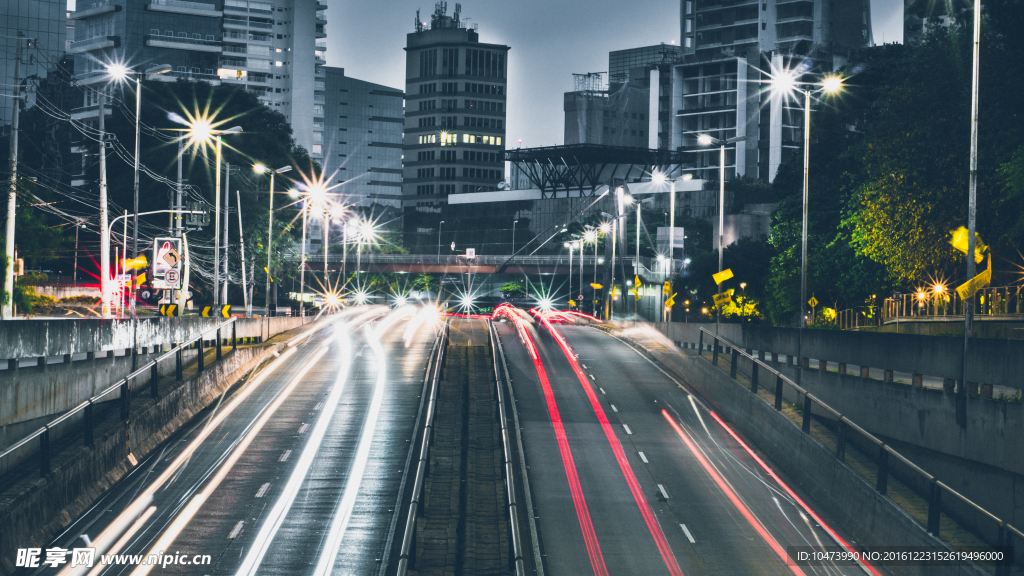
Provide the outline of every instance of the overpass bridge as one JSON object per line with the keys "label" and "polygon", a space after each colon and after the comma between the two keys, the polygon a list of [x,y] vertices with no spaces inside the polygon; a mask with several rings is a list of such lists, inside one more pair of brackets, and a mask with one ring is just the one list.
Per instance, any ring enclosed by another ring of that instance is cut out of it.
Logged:
{"label": "overpass bridge", "polygon": [[[560,274],[579,273],[581,265],[585,275],[593,272],[595,266],[601,267],[598,275],[602,274],[607,258],[593,255],[573,256],[571,263],[567,254],[522,256],[500,255],[479,255],[472,258],[462,255],[370,254],[357,255],[328,254],[326,258],[328,269],[335,272],[340,270],[382,273],[423,273],[446,274],[468,273],[475,274]],[[639,270],[635,267],[636,259],[633,255],[615,258],[616,272],[624,268],[629,276],[637,273],[649,282],[660,282],[668,279],[668,261],[643,257],[639,258]],[[323,270],[324,254],[307,255],[307,268],[313,271]],[[682,263],[676,261],[677,271]]]}

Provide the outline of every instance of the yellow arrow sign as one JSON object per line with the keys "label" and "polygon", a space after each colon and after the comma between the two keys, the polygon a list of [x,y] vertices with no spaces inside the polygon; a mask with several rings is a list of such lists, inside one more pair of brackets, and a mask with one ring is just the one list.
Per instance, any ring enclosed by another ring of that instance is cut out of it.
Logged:
{"label": "yellow arrow sign", "polygon": [[[962,226],[957,229],[950,232],[952,236],[950,242],[953,247],[966,255],[968,251],[969,230]],[[981,240],[980,236],[976,231],[975,236],[975,262],[980,263],[984,257],[982,255],[988,248]]]}
{"label": "yellow arrow sign", "polygon": [[991,267],[979,274],[969,281],[956,288],[956,291],[962,300],[967,300],[973,296],[977,291],[984,287],[989,285],[991,281]]}
{"label": "yellow arrow sign", "polygon": [[671,292],[671,283],[667,281],[665,281],[663,285],[663,295],[664,295],[668,296]]}
{"label": "yellow arrow sign", "polygon": [[720,294],[713,295],[713,299],[716,307],[720,309],[724,307],[727,303],[731,302],[732,291],[728,291]]}
{"label": "yellow arrow sign", "polygon": [[713,274],[713,278],[715,282],[719,285],[723,282],[733,277],[733,273],[730,268],[717,273]]}
{"label": "yellow arrow sign", "polygon": [[593,289],[598,290],[602,289],[603,287],[601,284],[597,283],[592,283],[590,284]]}
{"label": "yellow arrow sign", "polygon": [[576,303],[574,300],[571,299],[567,301],[570,307],[575,307]]}

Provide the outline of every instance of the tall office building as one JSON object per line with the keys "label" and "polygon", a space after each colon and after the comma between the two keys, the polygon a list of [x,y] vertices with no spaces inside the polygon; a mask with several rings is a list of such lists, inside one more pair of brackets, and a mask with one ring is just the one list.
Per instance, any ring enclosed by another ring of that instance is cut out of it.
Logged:
{"label": "tall office building", "polygon": [[401,202],[403,129],[404,121],[403,92],[394,88],[348,77],[342,68],[326,67],[326,89],[323,170],[331,179],[332,191],[347,195],[347,201],[363,206],[378,204],[399,207]]}
{"label": "tall office building", "polygon": [[[15,80],[16,66],[17,36],[19,32],[24,35],[21,74],[21,83],[25,86],[25,79],[33,75],[40,80],[45,79],[48,71],[59,63],[64,53],[67,34],[66,16],[67,0],[0,0],[0,32],[3,51],[0,57],[0,80],[5,86],[4,94],[10,94]],[[5,128],[11,124],[14,99],[3,97],[0,101],[0,122]],[[32,106],[33,95],[30,91],[26,96],[26,106]]]}
{"label": "tall office building", "polygon": [[481,43],[476,27],[466,28],[460,17],[461,5],[457,4],[453,16],[447,16],[447,2],[439,1],[428,25],[416,18],[416,31],[407,35],[407,51],[403,206],[432,206],[446,203],[448,194],[493,190],[504,180],[504,153],[508,46]]}
{"label": "tall office building", "polygon": [[[76,40],[70,44],[69,53],[75,55],[76,77],[80,85],[104,86],[107,82],[105,67],[109,62],[122,62],[140,71],[151,66],[169,64],[173,71],[155,78],[172,82],[179,78],[214,83],[231,83],[257,94],[263,103],[281,112],[289,119],[296,142],[318,159],[322,156],[325,44],[317,40],[326,37],[325,4],[317,0],[278,0],[274,2],[238,0],[208,0],[204,2],[176,0],[144,0],[139,2],[83,1],[74,13]],[[77,118],[95,118],[98,90],[84,90],[84,107],[76,112]]]}
{"label": "tall office building", "polygon": [[726,179],[741,175],[773,180],[782,161],[800,150],[803,127],[803,103],[773,96],[768,83],[770,70],[798,70],[808,81],[844,66],[851,51],[872,44],[869,0],[741,0],[729,2],[718,0],[681,0],[681,27],[685,56],[671,67],[671,147],[690,153],[685,167],[701,179],[718,179],[719,152],[717,147],[701,146],[697,137],[703,133],[722,140],[745,135],[746,141],[728,146],[726,154]]}

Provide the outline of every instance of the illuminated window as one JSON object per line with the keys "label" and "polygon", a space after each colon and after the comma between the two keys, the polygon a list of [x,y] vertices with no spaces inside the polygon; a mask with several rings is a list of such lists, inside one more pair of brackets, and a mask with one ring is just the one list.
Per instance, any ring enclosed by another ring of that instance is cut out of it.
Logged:
{"label": "illuminated window", "polygon": [[502,138],[500,137],[496,137],[496,144],[497,146],[501,146],[502,144]]}

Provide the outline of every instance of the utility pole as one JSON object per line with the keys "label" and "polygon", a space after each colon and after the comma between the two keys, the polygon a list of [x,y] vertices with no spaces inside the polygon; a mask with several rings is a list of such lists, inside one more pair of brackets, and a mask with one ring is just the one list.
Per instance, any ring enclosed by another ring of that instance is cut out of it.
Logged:
{"label": "utility pole", "polygon": [[106,94],[105,95],[106,86],[100,88],[98,111],[98,124],[100,136],[99,161],[99,200],[101,274],[102,318],[111,318],[111,304],[112,296],[110,272],[110,242],[109,238],[106,160],[106,147],[105,114],[104,110]]}
{"label": "utility pole", "polygon": [[17,40],[13,107],[10,140],[9,162],[10,166],[10,180],[6,226],[6,250],[7,264],[4,282],[5,292],[8,296],[7,302],[2,306],[2,319],[7,320],[13,318],[14,268],[16,263],[14,254],[17,182],[18,144],[19,118],[21,99],[21,71],[24,34],[20,30],[17,34]]}
{"label": "utility pole", "polygon": [[236,191],[236,202],[239,226],[240,245],[241,257],[242,286],[244,303],[245,315],[246,318],[251,317],[250,304],[247,289],[247,279],[245,267],[244,248],[244,236],[242,232],[242,219],[240,207],[240,191]]}
{"label": "utility pole", "polygon": [[77,220],[75,226],[75,248],[73,270],[73,285],[77,287],[77,264],[78,258],[79,236],[79,230],[81,226],[81,221]]}
{"label": "utility pole", "polygon": [[[975,258],[977,161],[979,102],[980,31],[981,25],[981,0],[974,1],[973,45],[973,68],[972,91],[969,194],[968,215],[967,280],[973,279],[975,275]],[[956,421],[961,428],[966,428],[967,421],[968,365],[969,339],[972,335],[973,325],[973,310],[974,296],[964,299],[964,312],[965,318],[964,333],[963,374],[957,394]],[[992,258],[991,251],[987,257]]]}
{"label": "utility pole", "polygon": [[[182,208],[182,164],[183,146],[184,142],[183,138],[179,137],[178,142],[177,169],[177,179],[174,206],[173,204],[172,209],[176,211],[170,216],[173,218],[172,232],[175,236],[182,237],[182,216],[181,212]],[[182,291],[174,290],[171,291],[171,304],[179,304],[179,296],[183,291],[187,291],[187,286],[183,285]],[[175,309],[175,315],[179,316],[183,315],[181,310],[188,298],[180,298],[181,302]]]}
{"label": "utility pole", "polygon": [[229,281],[228,266],[229,218],[230,182],[230,175],[231,167],[230,163],[225,163],[224,209],[223,232],[223,248],[222,277],[223,283],[221,287],[221,304],[228,304],[228,287]]}

